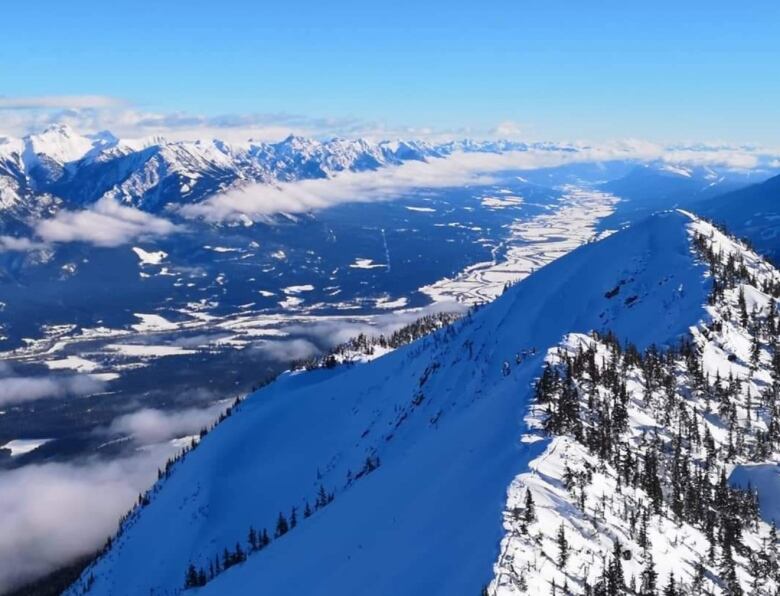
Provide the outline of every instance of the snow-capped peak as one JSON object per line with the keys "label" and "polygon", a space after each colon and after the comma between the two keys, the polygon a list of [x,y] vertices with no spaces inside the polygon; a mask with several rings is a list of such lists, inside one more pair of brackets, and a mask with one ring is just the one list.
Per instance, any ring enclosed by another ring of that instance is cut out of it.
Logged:
{"label": "snow-capped peak", "polygon": [[32,134],[25,137],[26,152],[32,157],[50,159],[60,164],[64,164],[79,160],[94,148],[96,144],[102,144],[101,140],[97,140],[78,134],[69,126],[65,124],[57,124],[49,127],[39,134]]}

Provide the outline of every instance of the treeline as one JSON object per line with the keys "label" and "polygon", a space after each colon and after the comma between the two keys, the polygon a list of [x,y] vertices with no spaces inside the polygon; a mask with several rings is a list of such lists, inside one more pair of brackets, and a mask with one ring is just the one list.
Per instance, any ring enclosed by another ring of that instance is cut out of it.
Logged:
{"label": "treeline", "polygon": [[[245,561],[250,556],[263,550],[271,544],[272,540],[278,539],[295,529],[299,524],[299,514],[305,520],[334,501],[336,493],[327,491],[322,483],[311,505],[307,498],[300,514],[298,506],[291,506],[289,516],[279,511],[272,536],[266,528],[258,529],[249,524],[245,546],[238,540],[232,548],[223,548],[221,553],[208,559],[208,563],[197,566],[191,562],[185,571],[184,588],[187,589],[205,586],[210,581],[228,569]],[[374,455],[368,455],[357,475],[348,474],[347,485],[378,469],[381,463],[379,457]]]}
{"label": "treeline", "polygon": [[324,355],[317,357],[293,362],[292,370],[312,370],[320,368],[332,368],[343,362],[348,362],[356,358],[373,355],[377,347],[384,349],[394,349],[403,346],[446,326],[459,319],[463,314],[442,312],[424,316],[386,336],[382,334],[378,336],[370,336],[362,333],[355,337],[331,349]]}
{"label": "treeline", "polygon": [[[207,565],[197,567],[191,563],[187,568],[184,585],[185,589],[204,586],[215,577],[230,568],[245,561],[249,556],[262,550],[268,546],[272,540],[283,536],[298,526],[298,511],[297,507],[293,506],[288,517],[281,511],[277,519],[273,538],[266,528],[258,530],[250,524],[247,534],[246,544],[243,548],[240,542],[236,542],[233,548],[223,548],[222,553],[211,558]],[[307,500],[303,512],[303,519],[308,518],[315,512],[330,504],[334,499],[334,494],[326,491],[322,484],[312,507]]]}
{"label": "treeline", "polygon": [[[85,572],[95,565],[134,524],[143,509],[151,503],[155,494],[161,490],[166,479],[170,477],[176,465],[185,460],[189,454],[200,445],[200,441],[212,431],[218,425],[235,413],[240,405],[244,400],[239,396],[234,400],[233,404],[220,414],[218,420],[208,427],[204,427],[200,430],[198,440],[193,439],[188,446],[183,447],[177,455],[167,460],[165,465],[157,470],[157,482],[149,489],[139,494],[134,507],[121,517],[114,535],[108,537],[102,547],[96,554],[94,558],[86,568]],[[83,594],[88,593],[94,584],[96,578],[90,572],[87,576],[81,575],[71,587]]]}

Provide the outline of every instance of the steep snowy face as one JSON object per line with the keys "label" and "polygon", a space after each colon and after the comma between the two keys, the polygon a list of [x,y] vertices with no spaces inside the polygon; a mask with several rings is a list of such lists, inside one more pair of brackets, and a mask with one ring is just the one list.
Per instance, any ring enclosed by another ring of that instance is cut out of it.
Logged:
{"label": "steep snowy face", "polygon": [[21,158],[23,147],[22,141],[3,137],[0,140],[0,210],[9,210],[18,204],[25,191],[26,184],[24,173],[24,165]]}
{"label": "steep snowy face", "polygon": [[780,274],[757,255],[701,220],[689,225],[696,253],[709,266],[713,282],[706,319],[692,328],[689,336],[675,348],[639,350],[623,345],[612,336],[572,334],[548,353],[546,369],[537,383],[535,399],[525,421],[534,432],[525,438],[545,445],[544,450],[511,485],[505,515],[505,532],[489,595],[550,593],[556,589],[568,594],[654,594],[664,589],[664,594],[773,594],[780,584],[776,531],[765,522],[777,519],[778,460],[780,456],[780,316],[775,299],[780,298]]}
{"label": "steep snowy face", "polygon": [[25,172],[36,187],[44,189],[49,185],[67,175],[67,165],[82,160],[86,160],[113,146],[118,141],[109,133],[100,133],[96,135],[87,136],[81,135],[65,124],[58,124],[50,127],[38,134],[32,134],[24,137],[21,155]]}
{"label": "steep snowy face", "polygon": [[38,160],[43,159],[61,164],[65,164],[79,160],[94,148],[96,143],[88,137],[80,135],[67,125],[54,125],[37,134],[28,135],[24,140],[25,159],[29,169],[33,168]]}
{"label": "steep snowy face", "polygon": [[536,377],[547,351],[567,333],[609,329],[642,345],[670,343],[703,317],[710,284],[705,267],[692,253],[686,216],[670,212],[586,246],[543,268],[495,301],[436,333],[368,363],[287,375],[248,398],[179,462],[172,465],[126,521],[114,543],[69,592],[103,594],[181,593],[188,586],[199,585],[198,593],[241,594],[255,589],[274,594],[476,594],[490,582],[502,534],[502,514],[508,486],[545,447],[544,443],[520,443]]}

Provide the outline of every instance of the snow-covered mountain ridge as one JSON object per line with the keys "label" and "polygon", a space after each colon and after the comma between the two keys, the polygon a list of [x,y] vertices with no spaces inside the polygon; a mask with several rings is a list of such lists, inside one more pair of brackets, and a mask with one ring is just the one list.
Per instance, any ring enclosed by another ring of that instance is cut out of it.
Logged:
{"label": "snow-covered mountain ridge", "polygon": [[[692,325],[704,319],[711,278],[691,248],[689,216],[668,212],[564,256],[508,290],[501,298],[448,327],[369,363],[287,375],[243,401],[238,411],[204,438],[149,496],[149,503],[136,511],[112,547],[70,591],[100,594],[181,593],[190,564],[208,576],[217,557],[248,551],[250,527],[273,536],[282,513],[289,528],[295,507],[297,526],[197,589],[199,593],[238,594],[255,585],[273,594],[474,594],[489,584],[498,557],[507,488],[545,448],[545,444],[519,442],[545,353],[568,333],[612,330],[622,340],[630,339],[640,346],[671,344]],[[307,518],[303,512],[314,508],[322,486],[329,502]],[[607,296],[619,284],[621,299]]]}
{"label": "snow-covered mountain ridge", "polygon": [[[548,354],[546,367],[536,386],[536,401],[525,422],[539,431],[526,440],[543,439],[548,446],[511,485],[505,516],[505,535],[489,594],[555,593],[580,594],[673,594],[776,594],[780,582],[776,530],[758,515],[776,512],[776,488],[761,479],[767,465],[777,467],[780,378],[779,316],[776,300],[780,295],[780,274],[756,255],[701,220],[690,226],[696,250],[710,266],[713,284],[706,317],[679,346],[660,351],[653,346],[642,353],[610,336],[571,334]],[[740,469],[741,488],[732,488],[727,480],[735,469]],[[630,300],[619,283],[610,293],[615,300]]]}

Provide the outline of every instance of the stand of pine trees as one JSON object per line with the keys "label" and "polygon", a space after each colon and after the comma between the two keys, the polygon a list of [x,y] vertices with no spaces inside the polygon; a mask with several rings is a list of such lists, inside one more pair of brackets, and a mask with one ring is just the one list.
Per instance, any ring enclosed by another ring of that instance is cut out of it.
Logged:
{"label": "stand of pine trees", "polygon": [[[290,510],[289,517],[279,511],[272,537],[266,527],[258,531],[250,524],[247,535],[246,551],[238,541],[233,549],[224,548],[221,556],[216,556],[206,565],[197,567],[193,564],[189,565],[185,573],[184,589],[204,586],[215,577],[233,566],[242,563],[250,556],[266,548],[273,540],[278,539],[295,529],[298,525],[298,508],[294,505]],[[307,519],[334,501],[335,493],[327,491],[321,483],[315,498],[313,508],[306,499],[303,511],[303,518]],[[381,463],[379,457],[375,455],[368,455],[357,475],[348,477],[347,485],[374,471],[380,467]]]}
{"label": "stand of pine trees", "polygon": [[377,347],[384,349],[394,349],[410,343],[437,330],[450,325],[461,317],[461,313],[451,313],[444,312],[424,316],[388,335],[370,336],[362,333],[346,342],[334,347],[322,356],[296,362],[292,365],[293,370],[312,370],[320,368],[332,368],[342,363],[347,363],[359,357],[373,355]]}
{"label": "stand of pine trees", "polygon": [[[727,475],[734,465],[778,460],[780,443],[780,276],[767,264],[740,251],[730,252],[707,235],[693,234],[693,247],[710,269],[712,284],[709,299],[712,317],[674,347],[640,349],[620,342],[612,332],[598,333],[553,352],[535,385],[535,418],[546,435],[568,438],[594,456],[592,460],[567,463],[561,480],[584,517],[597,529],[608,514],[620,518],[620,527],[627,529],[632,546],[628,549],[615,537],[611,554],[594,548],[597,581],[589,567],[572,569],[568,529],[561,525],[552,540],[557,551],[540,554],[567,578],[549,586],[554,594],[585,594],[590,596],[777,595],[780,584],[780,559],[776,530],[760,520],[757,493],[749,486],[740,489],[730,484]],[[653,557],[650,529],[662,520],[698,529],[709,544],[696,563],[693,576],[665,572],[660,578]],[[704,347],[732,336],[749,336],[749,353],[730,354],[726,360],[739,366],[740,376],[706,373]],[[507,512],[512,529],[520,534],[519,543],[532,551],[542,546],[542,533],[530,533],[536,513],[531,489],[526,489],[525,506]],[[524,559],[520,567],[509,561],[512,570],[503,581],[520,593],[528,591],[528,574],[537,569],[535,559]],[[610,477],[618,487],[614,495],[592,484],[596,475]],[[626,578],[623,561],[633,558],[643,567],[640,574]],[[752,308],[756,288],[770,298]],[[631,422],[640,413],[654,424]],[[601,492],[600,503],[591,497]]]}
{"label": "stand of pine trees", "polygon": [[[297,527],[297,507],[292,507],[289,517],[282,512],[279,513],[272,538],[267,528],[258,531],[254,526],[250,525],[247,535],[246,551],[238,541],[232,549],[224,548],[221,555],[214,556],[206,565],[198,567],[191,563],[188,567],[185,575],[184,588],[189,589],[203,586],[220,574],[233,566],[244,562],[250,556],[268,547],[273,539],[278,539]],[[303,517],[308,518],[316,511],[325,507],[334,500],[334,494],[326,491],[324,486],[320,485],[313,511],[307,500]]]}

